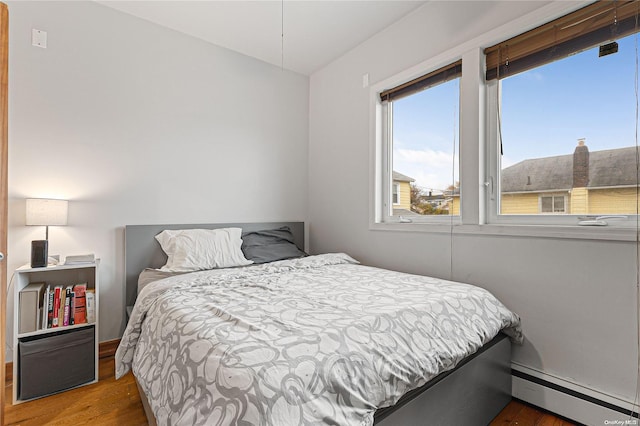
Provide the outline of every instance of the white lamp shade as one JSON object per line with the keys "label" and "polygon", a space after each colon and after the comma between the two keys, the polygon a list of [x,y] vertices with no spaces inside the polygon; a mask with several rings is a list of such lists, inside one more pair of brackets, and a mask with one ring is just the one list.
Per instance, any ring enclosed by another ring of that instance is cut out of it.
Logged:
{"label": "white lamp shade", "polygon": [[62,226],[67,225],[68,205],[68,200],[44,199],[26,199],[26,225]]}

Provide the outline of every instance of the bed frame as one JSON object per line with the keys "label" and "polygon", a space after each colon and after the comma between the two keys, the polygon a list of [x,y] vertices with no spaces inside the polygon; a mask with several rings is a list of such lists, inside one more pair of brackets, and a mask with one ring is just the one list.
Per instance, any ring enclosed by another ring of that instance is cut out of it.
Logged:
{"label": "bed frame", "polygon": [[[375,424],[381,426],[393,426],[397,425],[410,426],[463,424],[468,425],[487,425],[511,400],[511,341],[501,333],[477,352],[464,360],[453,370],[440,374],[422,387],[406,394],[394,406],[378,410],[375,415]],[[244,232],[272,229],[287,226],[291,229],[296,245],[304,251],[304,222],[270,222],[263,223],[185,224],[155,225],[129,225],[125,227],[126,306],[133,306],[137,295],[137,282],[139,274],[146,268],[160,268],[166,261],[166,256],[154,236],[166,229],[215,229],[229,227],[241,227]],[[156,422],[146,396],[138,386],[142,402],[150,425],[155,426]]]}

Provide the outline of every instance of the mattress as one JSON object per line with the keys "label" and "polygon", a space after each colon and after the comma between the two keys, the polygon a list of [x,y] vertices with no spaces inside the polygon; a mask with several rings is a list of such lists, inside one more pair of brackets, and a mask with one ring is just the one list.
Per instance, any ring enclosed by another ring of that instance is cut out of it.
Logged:
{"label": "mattress", "polygon": [[116,378],[132,369],[149,402],[159,424],[198,425],[281,425],[316,424],[371,425],[377,409],[395,404],[404,394],[423,385],[438,374],[451,369],[502,331],[518,343],[522,340],[519,318],[486,290],[475,286],[363,266],[345,254],[327,254],[248,267],[197,272],[162,279],[147,285],[140,293],[116,355]]}

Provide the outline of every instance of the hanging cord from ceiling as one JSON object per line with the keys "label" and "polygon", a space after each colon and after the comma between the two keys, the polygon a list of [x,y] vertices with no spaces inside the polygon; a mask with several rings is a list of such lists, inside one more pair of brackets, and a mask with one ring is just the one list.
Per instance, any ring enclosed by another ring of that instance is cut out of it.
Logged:
{"label": "hanging cord from ceiling", "polygon": [[638,81],[639,75],[638,42],[639,3],[636,4],[634,43],[635,51],[635,69],[634,80],[635,102],[635,154],[636,176],[636,230],[635,249],[636,271],[635,283],[636,285],[636,324],[637,332],[636,336],[637,352],[636,388],[634,401],[630,411],[629,420],[633,417],[634,411],[637,412],[638,402],[640,394],[640,209],[639,205],[640,199],[640,151],[638,139],[639,115],[639,92]]}
{"label": "hanging cord from ceiling", "polygon": [[[451,198],[449,210],[449,217],[450,221],[449,225],[450,241],[450,275],[449,279],[453,281],[454,265],[454,256],[453,252],[454,248],[454,243],[453,241],[454,237],[453,233],[454,227],[454,205],[456,185],[455,175],[456,167],[456,149],[458,134],[456,122],[459,108],[459,103],[454,104],[453,113],[453,131],[452,164],[452,171]],[[458,94],[459,92],[459,78],[458,81]],[[458,199],[461,200],[461,195]]]}
{"label": "hanging cord from ceiling", "polygon": [[284,71],[284,0],[281,0],[281,71]]}
{"label": "hanging cord from ceiling", "polygon": [[[498,169],[501,169],[502,156],[504,155],[501,116],[501,78],[504,78],[508,74],[509,58],[508,46],[506,46],[504,70],[503,74],[500,73],[500,66],[502,59],[502,47],[498,46],[498,65],[496,69],[496,78],[495,82],[496,86],[496,107],[497,123],[496,121],[497,129],[497,142],[500,148],[499,156],[497,160]],[[495,192],[495,197],[501,197],[500,193],[494,188],[498,188],[499,177],[497,177],[495,183],[493,177],[489,176],[485,185],[488,189],[490,198],[493,198]],[[488,186],[491,181],[490,187]]]}

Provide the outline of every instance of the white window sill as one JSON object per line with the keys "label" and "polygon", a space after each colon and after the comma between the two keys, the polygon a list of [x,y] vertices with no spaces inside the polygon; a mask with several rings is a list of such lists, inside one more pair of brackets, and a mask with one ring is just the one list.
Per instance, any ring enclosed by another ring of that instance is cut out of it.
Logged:
{"label": "white window sill", "polygon": [[437,224],[417,223],[371,223],[369,229],[375,231],[439,233],[452,233],[456,235],[469,235],[492,236],[568,239],[587,240],[630,241],[636,241],[636,228],[623,228],[612,226],[592,227],[573,225],[575,226],[543,225],[511,225],[497,224],[475,225],[450,224],[442,223]]}

